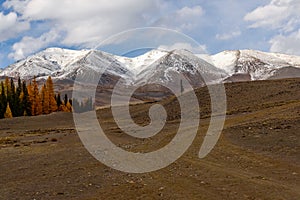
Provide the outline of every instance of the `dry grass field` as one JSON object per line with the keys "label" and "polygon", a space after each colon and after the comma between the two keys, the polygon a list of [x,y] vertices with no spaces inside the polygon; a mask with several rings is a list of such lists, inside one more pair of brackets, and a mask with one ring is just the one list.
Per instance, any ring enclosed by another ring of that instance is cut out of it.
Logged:
{"label": "dry grass field", "polygon": [[[300,79],[288,79],[225,84],[228,102],[227,115],[224,129],[216,146],[210,154],[203,159],[198,159],[198,153],[208,126],[210,118],[210,100],[206,88],[196,90],[200,104],[201,118],[197,137],[186,153],[179,159],[168,167],[154,172],[142,174],[130,174],[114,170],[102,164],[90,155],[81,142],[76,132],[71,113],[56,113],[45,116],[16,118],[0,120],[0,199],[6,200],[11,199],[105,199],[150,199],[190,199],[221,200],[225,199],[246,200],[300,200]],[[180,120],[180,111],[176,98],[172,97],[159,102],[166,108],[168,115],[167,123],[161,133],[151,138],[145,139],[138,139],[128,136],[119,129],[114,121],[109,108],[98,109],[97,113],[100,123],[108,137],[117,145],[129,151],[139,151],[146,152],[158,149],[167,144],[176,133]],[[131,106],[130,110],[133,119],[139,124],[145,125],[149,123],[148,110],[153,103],[145,103]]]}

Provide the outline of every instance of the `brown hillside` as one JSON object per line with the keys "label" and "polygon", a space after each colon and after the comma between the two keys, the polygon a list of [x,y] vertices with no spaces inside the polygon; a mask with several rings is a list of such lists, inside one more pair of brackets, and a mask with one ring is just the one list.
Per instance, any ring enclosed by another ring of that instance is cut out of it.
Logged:
{"label": "brown hillside", "polygon": [[[256,199],[289,200],[298,200],[300,196],[300,148],[300,79],[288,79],[251,82],[233,83],[225,84],[228,102],[227,116],[225,126],[220,139],[211,153],[203,159],[198,159],[198,153],[208,126],[210,117],[210,99],[205,87],[196,91],[200,103],[201,113],[201,120],[197,136],[193,144],[183,156],[174,163],[167,167],[158,171],[144,174],[130,174],[117,171],[102,164],[91,156],[82,144],[75,130],[71,113],[54,113],[46,116],[26,117],[0,120],[0,199],[131,199],[198,199],[212,200],[221,199],[252,200]],[[176,99],[172,97],[159,102],[166,107],[168,114],[168,121],[162,132],[150,139],[138,139],[130,137],[121,131],[115,123],[108,108],[104,108],[97,111],[98,118],[107,135],[112,141],[128,151],[149,152],[166,145],[174,136],[178,128],[180,117],[180,112]],[[145,125],[149,123],[148,108],[154,103],[146,103],[132,106],[130,110],[133,118],[137,123]]]}

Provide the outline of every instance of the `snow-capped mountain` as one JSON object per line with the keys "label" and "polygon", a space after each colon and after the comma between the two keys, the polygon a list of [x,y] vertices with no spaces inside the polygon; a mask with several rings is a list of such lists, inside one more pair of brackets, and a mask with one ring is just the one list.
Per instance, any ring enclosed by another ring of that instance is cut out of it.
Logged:
{"label": "snow-capped mountain", "polygon": [[118,61],[124,65],[133,72],[133,75],[137,75],[147,68],[162,57],[168,54],[168,52],[167,51],[159,50],[152,50],[140,56],[132,58],[125,57],[119,56],[115,56],[115,57]]}
{"label": "snow-capped mountain", "polygon": [[[287,76],[289,73],[289,69],[291,70],[290,77],[299,76],[300,70],[300,56],[295,56],[276,53],[268,53],[259,51],[249,50],[238,50],[236,51],[225,51],[212,56],[210,61],[216,66],[221,69],[225,70],[228,74],[232,76],[238,74],[248,74],[251,76],[251,80],[263,80],[271,78],[276,75],[279,79],[281,72],[283,68]],[[296,74],[293,72],[297,72]]]}
{"label": "snow-capped mountain", "polygon": [[122,57],[96,50],[80,50],[80,51],[57,48],[49,48],[7,67],[0,72],[0,76],[19,77],[25,79],[29,79],[35,76],[41,78],[51,75],[55,80],[75,80],[76,75],[81,74],[85,74],[88,76],[93,76],[93,72],[99,72],[106,67],[104,75],[100,81],[101,84],[113,84],[121,78],[127,86],[132,84],[139,85],[160,81],[164,82],[170,81],[180,74],[182,74],[195,86],[201,86],[205,79],[212,83],[224,80],[262,80],[272,78],[276,78],[300,76],[300,57],[275,53],[267,53],[259,51],[249,50],[225,51],[212,56],[204,55],[195,55],[186,50],[174,50],[169,52],[162,50],[153,50],[148,52],[143,55],[133,58]]}
{"label": "snow-capped mountain", "polygon": [[136,83],[142,85],[147,83],[168,82],[172,81],[176,82],[173,78],[177,77],[177,82],[180,82],[180,75],[184,75],[189,81],[193,86],[201,86],[208,82],[213,83],[211,82],[221,81],[221,78],[227,76],[224,70],[219,69],[208,63],[204,60],[199,58],[190,52],[186,50],[174,50],[160,55],[163,55],[150,65],[141,69],[137,75]]}
{"label": "snow-capped mountain", "polygon": [[0,75],[3,76],[16,77],[20,77],[24,79],[31,78],[35,76],[38,77],[51,75],[53,73],[60,70],[65,66],[69,65],[76,60],[80,59],[89,52],[86,50],[79,51],[63,49],[59,48],[49,48],[18,62],[9,66],[2,71]]}
{"label": "snow-capped mountain", "polygon": [[86,76],[87,80],[93,77],[95,72],[99,72],[106,67],[104,75],[100,80],[100,84],[114,84],[117,80],[122,79],[125,84],[129,85],[133,84],[137,85],[141,85],[145,83],[162,82],[170,81],[181,74],[184,74],[196,86],[202,85],[204,81],[202,76],[208,76],[210,80],[217,80],[216,72],[222,72],[223,76],[227,76],[225,72],[212,66],[205,61],[197,57],[189,51],[183,50],[177,50],[169,52],[161,50],[153,50],[143,55],[133,58],[122,57],[96,50],[84,50],[78,51],[55,48],[49,48],[7,67],[0,74],[0,76],[19,77],[25,79],[29,79],[35,76],[41,78],[51,75],[53,79],[60,80],[66,79],[70,80],[74,80],[78,74]]}

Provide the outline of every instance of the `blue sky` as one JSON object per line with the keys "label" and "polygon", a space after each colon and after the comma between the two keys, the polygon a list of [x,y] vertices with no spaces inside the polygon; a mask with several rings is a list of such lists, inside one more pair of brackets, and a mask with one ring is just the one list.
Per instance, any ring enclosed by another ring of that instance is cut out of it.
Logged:
{"label": "blue sky", "polygon": [[[243,49],[251,49],[300,55],[300,0],[210,0],[192,0],[188,1],[176,0],[85,0],[0,0],[0,68],[4,67],[48,47],[60,47],[73,49],[92,48],[100,42],[113,35],[129,29],[147,27],[161,27],[179,31],[194,39],[210,54],[214,54],[224,50]],[[112,48],[119,48],[107,43]],[[181,43],[184,49],[188,46]],[[180,49],[180,44],[175,46]],[[109,49],[107,46],[104,50]]]}

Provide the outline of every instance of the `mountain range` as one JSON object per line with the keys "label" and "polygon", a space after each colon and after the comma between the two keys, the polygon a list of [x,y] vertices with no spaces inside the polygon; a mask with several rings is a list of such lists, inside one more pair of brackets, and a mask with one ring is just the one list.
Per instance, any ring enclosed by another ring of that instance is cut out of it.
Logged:
{"label": "mountain range", "polygon": [[98,50],[73,50],[58,48],[48,48],[15,63],[5,68],[0,72],[0,76],[17,77],[24,79],[30,79],[35,76],[40,79],[42,79],[50,75],[56,80],[69,80],[74,81],[77,75],[87,73],[91,70],[98,72],[105,68],[107,69],[100,80],[101,85],[109,85],[114,84],[121,79],[125,85],[141,85],[159,82],[173,81],[179,77],[179,74],[183,74],[191,83],[194,87],[203,85],[206,79],[206,83],[227,82],[259,80],[300,77],[300,56],[287,55],[276,53],[269,53],[252,50],[245,50],[225,51],[214,55],[196,54],[186,50],[178,50],[168,51],[157,49],[148,52],[137,57],[131,58],[114,55]]}

